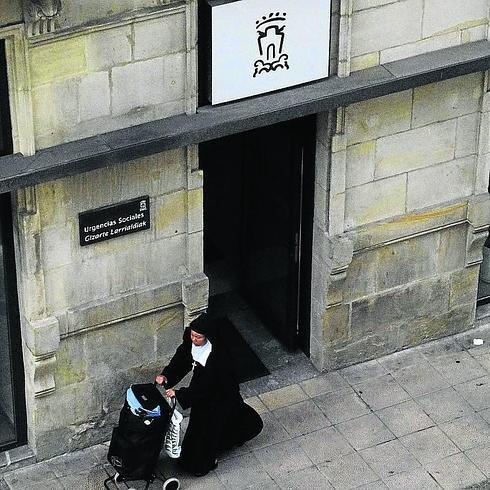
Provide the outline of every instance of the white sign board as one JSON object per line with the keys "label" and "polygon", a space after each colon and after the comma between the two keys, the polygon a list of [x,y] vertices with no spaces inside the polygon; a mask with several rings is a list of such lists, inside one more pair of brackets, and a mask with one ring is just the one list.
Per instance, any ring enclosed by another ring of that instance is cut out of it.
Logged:
{"label": "white sign board", "polygon": [[216,104],[247,97],[327,77],[329,64],[330,22],[330,0],[241,0],[228,3],[209,1],[211,7],[211,103]]}

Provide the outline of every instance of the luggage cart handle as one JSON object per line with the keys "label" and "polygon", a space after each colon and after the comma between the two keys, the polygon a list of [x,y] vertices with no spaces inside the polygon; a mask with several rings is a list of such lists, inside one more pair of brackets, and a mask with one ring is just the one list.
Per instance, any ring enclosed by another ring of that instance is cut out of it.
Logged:
{"label": "luggage cart handle", "polygon": [[[171,401],[172,405],[171,406],[172,410],[174,410],[176,406],[177,402],[176,397],[174,396],[172,397],[168,397]],[[162,385],[165,390],[167,388],[166,383],[167,382],[163,382]],[[158,387],[158,384],[155,380],[154,382],[154,386]]]}

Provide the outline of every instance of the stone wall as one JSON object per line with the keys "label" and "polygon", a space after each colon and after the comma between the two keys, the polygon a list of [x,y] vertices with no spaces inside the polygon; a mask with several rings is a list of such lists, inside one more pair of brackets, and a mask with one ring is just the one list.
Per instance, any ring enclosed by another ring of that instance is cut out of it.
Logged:
{"label": "stone wall", "polygon": [[[38,149],[178,114],[195,111],[195,28],[193,23],[194,1],[186,4],[169,5],[155,9],[144,9],[111,18],[104,23],[43,35],[31,37],[28,52],[32,93],[35,144]],[[89,6],[83,2],[83,9]],[[80,2],[70,2],[74,5]]]}
{"label": "stone wall", "polygon": [[469,328],[474,320],[481,250],[490,222],[488,183],[488,97],[485,77],[478,73],[355,104],[339,111],[337,119],[320,116],[317,149],[317,172],[312,312],[312,356],[319,367],[326,368],[339,367],[375,357]]}
{"label": "stone wall", "polygon": [[22,21],[22,10],[20,0],[0,0],[0,26],[5,25],[13,24]]}
{"label": "stone wall", "polygon": [[[28,412],[29,442],[41,459],[107,439],[124,398],[124,391],[131,382],[151,381],[180,342],[185,316],[195,314],[206,306],[208,285],[202,266],[202,174],[197,168],[197,153],[192,146],[44,184],[19,192],[17,198],[17,226],[19,266],[19,291],[25,347],[26,393]],[[151,229],[80,248],[78,233],[78,213],[148,194],[150,198]]]}
{"label": "stone wall", "polygon": [[351,70],[353,71],[427,52],[487,38],[488,22],[488,0],[470,0],[462,2],[461,0],[352,0]]}

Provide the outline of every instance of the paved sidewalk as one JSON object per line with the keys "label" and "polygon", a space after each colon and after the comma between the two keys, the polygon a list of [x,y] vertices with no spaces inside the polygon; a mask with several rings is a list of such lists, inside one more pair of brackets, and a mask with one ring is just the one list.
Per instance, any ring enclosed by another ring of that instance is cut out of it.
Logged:
{"label": "paved sidewalk", "polygon": [[[180,477],[183,489],[352,489],[439,489],[489,488],[490,468],[490,328],[485,326],[464,334],[327,374],[318,374],[308,366],[292,361],[289,373],[283,371],[281,378],[256,380],[244,386],[249,402],[261,412],[265,424],[263,432],[247,445],[222,457],[217,470],[202,478],[184,476],[167,457],[161,457],[160,468],[165,475]],[[100,445],[80,452],[60,457],[0,475],[0,490],[98,489],[111,468],[104,462],[108,446]],[[482,346],[473,346],[474,337],[485,339]],[[294,382],[271,391],[269,387],[288,383]],[[161,483],[155,482],[150,488],[161,488]],[[144,488],[136,483],[128,488]]]}

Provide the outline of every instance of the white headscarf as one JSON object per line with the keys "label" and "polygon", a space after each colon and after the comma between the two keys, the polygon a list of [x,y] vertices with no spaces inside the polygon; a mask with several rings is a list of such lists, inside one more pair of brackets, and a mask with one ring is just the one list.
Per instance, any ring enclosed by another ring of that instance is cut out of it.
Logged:
{"label": "white headscarf", "polygon": [[201,346],[197,346],[192,344],[191,352],[193,360],[197,362],[203,366],[205,366],[208,358],[212,350],[212,345],[208,338],[205,343]]}

